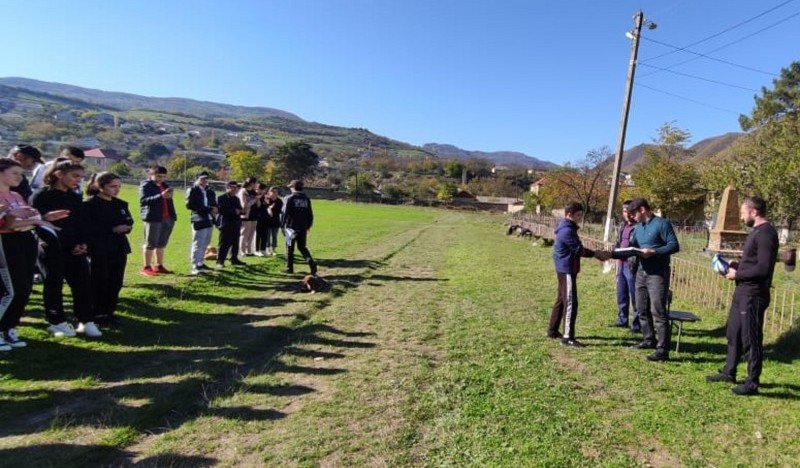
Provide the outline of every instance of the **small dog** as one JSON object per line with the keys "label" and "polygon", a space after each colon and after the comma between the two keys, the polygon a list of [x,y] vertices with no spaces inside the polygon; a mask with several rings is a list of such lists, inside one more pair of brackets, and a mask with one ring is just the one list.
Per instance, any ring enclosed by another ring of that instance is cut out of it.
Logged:
{"label": "small dog", "polygon": [[296,291],[299,293],[306,293],[325,292],[330,291],[331,287],[329,283],[320,276],[312,275],[307,275],[303,277],[300,283],[299,289]]}

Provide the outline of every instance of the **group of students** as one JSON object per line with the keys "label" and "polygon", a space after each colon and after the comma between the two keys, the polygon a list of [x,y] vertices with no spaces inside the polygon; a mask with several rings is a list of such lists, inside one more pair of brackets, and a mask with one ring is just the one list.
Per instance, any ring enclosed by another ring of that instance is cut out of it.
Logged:
{"label": "group of students", "polygon": [[[317,274],[317,265],[306,245],[307,234],[314,222],[311,201],[303,191],[302,180],[293,180],[288,186],[292,193],[281,200],[278,188],[261,183],[251,177],[240,184],[233,180],[226,183],[225,192],[217,196],[209,184],[209,174],[204,171],[198,174],[194,183],[186,192],[186,208],[191,211],[192,240],[190,252],[190,275],[197,276],[210,269],[204,262],[209,257],[216,259],[215,269],[224,269],[226,260],[233,266],[245,265],[238,256],[277,256],[278,234],[282,227],[286,240],[287,251],[285,272],[294,273],[294,250],[296,245],[308,264],[312,275]],[[161,166],[152,166],[149,172],[149,179],[139,186],[142,219],[144,223],[144,265],[140,273],[149,276],[171,272],[163,265],[164,253],[177,218],[173,198],[173,190],[166,184],[167,170]],[[210,247],[215,226],[219,231],[219,240],[215,253]]]}
{"label": "group of students", "polygon": [[[73,337],[80,334],[90,337],[102,337],[101,326],[115,327],[121,323],[115,314],[131,248],[127,237],[135,223],[126,202],[118,197],[122,184],[121,177],[110,172],[95,173],[85,181],[84,152],[78,147],[67,147],[52,161],[45,163],[39,150],[31,145],[16,145],[0,163],[0,352],[27,346],[18,331],[37,276],[42,280],[44,313],[50,334],[59,337]],[[216,268],[222,269],[229,254],[232,265],[243,265],[237,255],[276,256],[279,229],[283,227],[287,249],[285,272],[294,273],[294,248],[298,248],[314,275],[318,268],[306,245],[307,235],[313,223],[311,201],[303,192],[303,181],[295,180],[288,185],[292,193],[282,201],[276,187],[269,187],[252,178],[240,185],[234,181],[228,182],[225,193],[217,197],[208,184],[209,173],[201,172],[186,194],[186,205],[192,214],[191,275],[203,273],[214,226],[220,231]],[[140,273],[149,276],[172,273],[164,266],[164,253],[177,218],[172,190],[166,183],[167,169],[155,165],[148,170],[148,179],[138,187],[144,231],[144,265]],[[67,316],[64,305],[63,288],[65,281],[71,291],[75,327]],[[33,171],[30,182],[24,173]]]}
{"label": "group of students", "polygon": [[[564,217],[556,227],[553,257],[558,283],[557,298],[552,310],[547,336],[561,341],[564,346],[583,347],[574,334],[578,308],[577,278],[582,257],[594,257],[601,261],[616,260],[618,319],[610,327],[630,328],[631,332],[642,335],[642,341],[632,347],[639,349],[654,349],[646,358],[650,361],[668,361],[671,342],[671,323],[669,314],[670,290],[670,257],[681,249],[672,225],[665,219],[653,213],[646,199],[636,198],[623,202],[622,221],[614,250],[594,250],[584,248],[577,232],[583,217],[583,206],[576,202],[566,204]],[[778,234],[767,218],[767,202],[758,196],[746,197],[740,207],[740,219],[750,230],[744,245],[741,260],[730,264],[724,277],[736,283],[727,323],[727,354],[725,366],[717,373],[707,377],[708,382],[736,383],[736,369],[743,356],[747,362],[747,377],[731,389],[737,396],[758,394],[763,360],[763,336],[764,314],[770,302],[770,291],[778,249]],[[633,321],[629,323],[630,307],[633,307]],[[558,331],[563,320],[565,332]]]}
{"label": "group of students", "polygon": [[[44,310],[49,332],[55,336],[72,337],[79,333],[89,337],[101,337],[100,325],[114,325],[117,321],[114,315],[123,281],[126,262],[130,247],[127,236],[134,224],[126,202],[117,198],[121,187],[120,177],[107,171],[92,175],[86,183],[84,201],[81,185],[86,174],[81,163],[85,156],[81,149],[69,146],[52,162],[45,164],[39,149],[28,145],[18,145],[11,149],[7,158],[0,158],[0,273],[2,279],[0,305],[0,352],[27,346],[16,331],[31,294],[35,274],[42,277]],[[73,313],[78,325],[76,329],[67,319],[62,289],[65,281],[72,291]],[[23,172],[36,168],[33,181],[29,182]]]}

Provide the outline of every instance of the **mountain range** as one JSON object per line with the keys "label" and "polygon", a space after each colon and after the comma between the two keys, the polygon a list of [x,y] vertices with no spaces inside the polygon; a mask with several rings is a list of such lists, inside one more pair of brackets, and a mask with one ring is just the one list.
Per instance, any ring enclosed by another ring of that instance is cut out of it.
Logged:
{"label": "mountain range", "polygon": [[[16,99],[23,92],[32,94],[35,101],[51,103],[76,109],[125,112],[144,110],[197,118],[209,121],[224,119],[254,120],[288,137],[308,139],[313,144],[327,146],[331,149],[356,151],[363,150],[364,146],[383,149],[406,155],[431,155],[439,158],[465,160],[475,158],[488,160],[496,165],[519,166],[541,170],[557,168],[557,164],[514,151],[474,151],[462,149],[450,144],[430,143],[417,146],[374,134],[362,128],[345,128],[305,121],[297,115],[287,111],[266,107],[239,106],[184,98],[173,98],[147,97],[129,93],[111,92],[70,85],[17,77],[0,78],[0,99]],[[689,148],[695,159],[699,160],[718,153],[731,145],[742,134],[738,133],[729,133],[700,141]],[[642,157],[649,144],[640,144],[625,151],[623,158],[623,170],[630,171]]]}

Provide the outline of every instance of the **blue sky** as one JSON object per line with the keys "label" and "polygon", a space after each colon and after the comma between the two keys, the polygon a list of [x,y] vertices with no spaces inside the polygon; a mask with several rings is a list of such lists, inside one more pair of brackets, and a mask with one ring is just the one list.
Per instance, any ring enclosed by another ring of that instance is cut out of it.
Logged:
{"label": "blue sky", "polygon": [[[159,97],[173,96],[244,105],[274,107],[295,113],[305,119],[333,125],[367,128],[376,133],[413,144],[448,143],[470,150],[512,150],[560,163],[580,159],[589,149],[616,143],[630,44],[623,34],[633,26],[633,14],[640,8],[659,28],[643,33],[646,38],[681,47],[715,34],[785,2],[781,0],[676,1],[410,0],[156,1],[5,0],[0,3],[4,34],[0,76],[17,76]],[[694,141],[738,129],[737,114],[752,109],[754,90],[771,83],[773,76],[699,58],[672,70],[734,85],[729,87],[667,72],[655,73],[644,64],[665,68],[694,56],[679,52],[650,61],[645,60],[673,49],[643,39],[636,82],[651,88],[635,87],[627,147],[652,139],[661,123],[674,120],[694,135]],[[737,28],[690,48],[702,54],[741,38],[740,42],[708,54],[717,58],[774,74],[796,59],[800,33],[799,1],[792,1]],[[706,104],[683,100],[673,94]]]}

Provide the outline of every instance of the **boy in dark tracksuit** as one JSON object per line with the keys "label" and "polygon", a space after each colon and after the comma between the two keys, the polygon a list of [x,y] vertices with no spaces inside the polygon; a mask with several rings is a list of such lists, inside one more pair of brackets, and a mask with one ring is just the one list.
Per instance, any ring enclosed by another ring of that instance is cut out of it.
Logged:
{"label": "boy in dark tracksuit", "polygon": [[310,200],[303,192],[303,182],[299,180],[292,180],[289,185],[292,193],[285,198],[281,218],[281,225],[284,229],[287,247],[287,256],[285,272],[293,274],[294,249],[296,245],[308,264],[312,275],[317,273],[317,265],[306,246],[307,234],[313,223],[313,213]]}
{"label": "boy in dark tracksuit", "polygon": [[222,269],[229,250],[231,253],[231,265],[245,265],[238,258],[240,232],[242,207],[240,200],[236,195],[239,187],[238,183],[234,181],[229,181],[226,187],[226,192],[217,198],[218,217],[217,220],[220,231],[216,269]]}
{"label": "boy in dark tracksuit", "polygon": [[[548,337],[556,339],[561,337],[561,343],[566,346],[578,347],[582,346],[575,338],[575,325],[578,308],[577,288],[576,279],[580,269],[580,257],[595,257],[601,260],[605,260],[609,257],[603,252],[597,252],[583,247],[577,233],[578,225],[583,216],[583,206],[579,203],[570,203],[565,208],[565,218],[560,221],[555,230],[556,236],[553,255],[554,264],[558,279],[558,295],[551,314],[548,331]],[[558,330],[563,318],[564,324],[564,332],[562,336]]]}
{"label": "boy in dark tracksuit", "polygon": [[732,263],[725,277],[736,282],[727,324],[727,351],[726,364],[718,374],[706,377],[708,382],[735,382],[737,364],[743,355],[747,361],[747,378],[739,385],[732,388],[733,393],[740,395],[750,395],[758,393],[758,389],[763,359],[763,325],[765,312],[770,302],[770,290],[778,249],[778,233],[766,218],[766,202],[759,197],[747,197],[740,208],[741,218],[747,226],[753,228],[745,242],[741,261]]}

